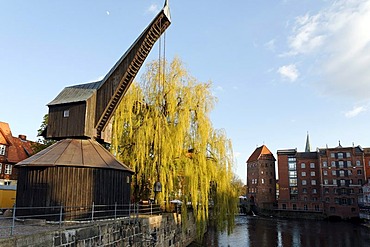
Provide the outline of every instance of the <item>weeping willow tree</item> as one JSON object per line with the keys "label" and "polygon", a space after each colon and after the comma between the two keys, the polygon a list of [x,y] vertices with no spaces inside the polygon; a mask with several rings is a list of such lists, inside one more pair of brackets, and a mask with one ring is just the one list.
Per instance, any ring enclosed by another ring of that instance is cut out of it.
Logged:
{"label": "weeping willow tree", "polygon": [[[219,229],[231,231],[237,207],[237,189],[232,183],[233,175],[232,171],[233,159],[231,142],[222,130],[213,129],[209,115],[217,99],[211,94],[211,83],[201,83],[189,75],[179,58],[175,58],[172,62],[163,67],[164,61],[154,61],[148,64],[140,83],[133,83],[117,109],[114,118],[111,150],[119,160],[128,165],[135,171],[133,178],[133,194],[136,201],[156,196],[156,200],[164,208],[170,205],[169,201],[179,198],[182,202],[182,214],[186,214],[190,204],[196,218],[198,234],[203,233],[209,216],[209,207],[213,207],[211,217],[216,220]],[[155,196],[152,185],[156,182],[160,182],[163,190]]]}

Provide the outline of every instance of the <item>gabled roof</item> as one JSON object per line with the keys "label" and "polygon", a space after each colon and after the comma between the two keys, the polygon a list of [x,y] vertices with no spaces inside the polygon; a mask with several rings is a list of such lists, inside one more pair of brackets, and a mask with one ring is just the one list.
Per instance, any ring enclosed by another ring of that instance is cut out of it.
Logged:
{"label": "gabled roof", "polygon": [[18,137],[13,137],[8,123],[2,122],[0,122],[0,144],[6,145],[7,147],[6,158],[6,162],[15,164],[31,156],[33,153],[32,147],[31,147],[33,142],[22,139]]}
{"label": "gabled roof", "polygon": [[31,167],[53,167],[57,166],[62,167],[84,167],[123,170],[133,173],[131,169],[119,161],[107,150],[95,140],[87,139],[64,139],[43,150],[29,158],[24,160],[15,165],[18,167],[26,166]]}
{"label": "gabled roof", "polygon": [[259,147],[255,149],[255,150],[252,154],[247,161],[247,163],[259,160],[262,156],[270,156],[274,161],[275,159],[273,155],[269,149],[264,145],[263,145]]}
{"label": "gabled roof", "polygon": [[7,145],[11,145],[12,138],[12,134],[8,123],[2,122],[0,122],[0,144]]}
{"label": "gabled roof", "polygon": [[80,102],[88,100],[97,90],[101,85],[102,85],[103,81],[96,81],[98,82],[93,82],[89,83],[76,85],[67,87],[64,88],[55,99],[48,104],[47,103],[48,106],[55,105],[70,103]]}

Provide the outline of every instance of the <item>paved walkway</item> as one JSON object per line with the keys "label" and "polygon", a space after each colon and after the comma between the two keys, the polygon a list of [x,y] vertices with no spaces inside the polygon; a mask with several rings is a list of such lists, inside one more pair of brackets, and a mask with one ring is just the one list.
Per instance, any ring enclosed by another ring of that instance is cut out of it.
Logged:
{"label": "paved walkway", "polygon": [[12,233],[13,235],[13,236],[26,235],[56,230],[59,228],[59,224],[42,224],[42,222],[38,221],[34,221],[22,222],[16,221],[15,220],[14,225],[13,234],[12,232],[12,225],[13,223],[12,218],[6,217],[2,215],[0,215],[0,239],[7,238],[11,236]]}

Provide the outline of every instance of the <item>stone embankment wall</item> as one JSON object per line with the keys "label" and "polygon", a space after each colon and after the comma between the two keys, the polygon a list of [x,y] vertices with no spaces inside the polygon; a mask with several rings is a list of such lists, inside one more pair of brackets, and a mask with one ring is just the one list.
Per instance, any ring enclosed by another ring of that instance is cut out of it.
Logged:
{"label": "stone embankment wall", "polygon": [[60,247],[64,247],[100,246],[130,246],[134,247],[141,246],[150,246],[177,247],[189,245],[196,237],[196,228],[194,220],[191,214],[188,215],[185,230],[182,229],[181,218],[181,214],[171,213],[155,216],[145,216],[133,219],[125,219],[106,221],[98,221],[91,223],[78,226],[63,226],[59,229],[40,233],[13,236],[7,239],[0,239],[0,246],[5,247]]}

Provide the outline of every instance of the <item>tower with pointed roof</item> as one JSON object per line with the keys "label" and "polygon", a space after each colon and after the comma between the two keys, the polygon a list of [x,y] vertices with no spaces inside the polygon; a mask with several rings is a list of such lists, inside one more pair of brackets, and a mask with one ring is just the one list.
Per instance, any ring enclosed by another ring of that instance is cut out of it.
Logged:
{"label": "tower with pointed roof", "polygon": [[311,152],[311,148],[309,138],[309,133],[307,132],[306,142],[305,151],[306,152]]}
{"label": "tower with pointed roof", "polygon": [[271,209],[273,208],[273,205],[276,201],[276,187],[275,164],[276,160],[274,156],[268,148],[264,145],[256,148],[252,155],[248,158],[247,163],[247,194],[250,199],[252,208],[255,208],[256,210]]}

